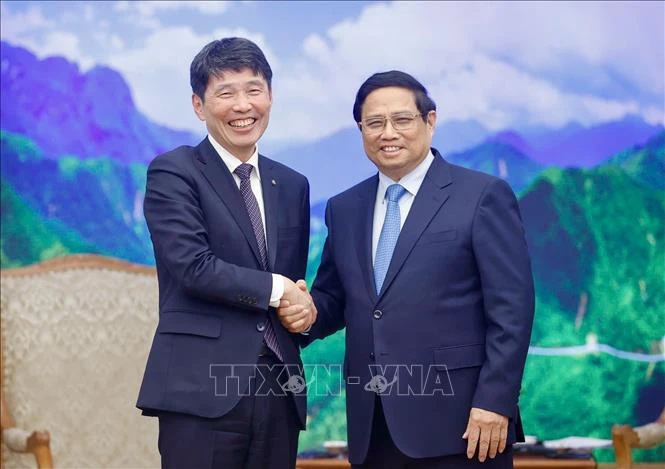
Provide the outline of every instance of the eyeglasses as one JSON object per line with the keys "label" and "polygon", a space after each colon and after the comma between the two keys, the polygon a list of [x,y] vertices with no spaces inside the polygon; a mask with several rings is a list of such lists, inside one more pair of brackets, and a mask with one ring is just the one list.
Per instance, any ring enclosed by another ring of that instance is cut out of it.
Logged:
{"label": "eyeglasses", "polygon": [[392,115],[387,118],[384,116],[371,117],[357,123],[362,132],[368,135],[372,135],[380,133],[385,129],[386,121],[390,120],[393,129],[397,131],[406,131],[413,128],[416,118],[421,117],[421,113],[401,113]]}

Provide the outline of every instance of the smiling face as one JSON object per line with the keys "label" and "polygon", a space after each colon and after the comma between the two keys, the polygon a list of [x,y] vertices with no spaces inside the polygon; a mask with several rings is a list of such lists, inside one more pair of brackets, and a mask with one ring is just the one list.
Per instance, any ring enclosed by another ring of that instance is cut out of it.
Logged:
{"label": "smiling face", "polygon": [[193,94],[192,101],[195,112],[201,121],[205,121],[208,132],[217,142],[233,155],[243,161],[247,161],[254,151],[256,143],[263,134],[267,128],[272,101],[271,91],[265,79],[248,68],[244,68],[239,71],[228,70],[218,75],[211,75],[206,88],[203,101],[198,95]]}
{"label": "smiling face", "polygon": [[[389,119],[385,124],[383,131],[372,135],[362,132],[364,149],[370,160],[376,165],[379,170],[393,180],[398,181],[421,163],[426,156],[430,148],[436,119],[436,111],[430,111],[426,118],[426,123],[419,115],[415,120],[412,127],[403,131],[395,131]],[[403,114],[419,114],[414,93],[409,89],[397,87],[385,87],[374,90],[367,96],[362,106],[361,115],[362,121],[374,117],[387,117]]]}

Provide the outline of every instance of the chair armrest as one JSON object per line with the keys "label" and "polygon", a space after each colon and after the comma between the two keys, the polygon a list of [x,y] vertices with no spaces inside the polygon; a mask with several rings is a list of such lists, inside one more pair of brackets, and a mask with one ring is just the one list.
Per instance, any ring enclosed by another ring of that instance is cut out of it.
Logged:
{"label": "chair armrest", "polygon": [[616,458],[616,469],[632,469],[632,459],[631,448],[636,446],[639,441],[639,437],[630,425],[614,425],[612,428],[612,442]]}
{"label": "chair armrest", "polygon": [[631,469],[632,465],[632,461],[631,448],[650,448],[662,443],[665,439],[665,423],[659,420],[649,424],[634,428],[628,425],[614,425],[612,428],[612,440],[617,462],[616,469]]}
{"label": "chair armrest", "polygon": [[34,431],[28,435],[25,431],[15,427],[3,429],[3,437],[7,437],[6,445],[12,451],[24,453],[31,453],[34,455],[38,469],[53,469],[53,464],[52,454],[50,448],[50,434],[46,431]]}
{"label": "chair armrest", "polygon": [[34,431],[28,439],[28,449],[35,457],[38,469],[53,469],[53,462],[50,447],[50,434],[46,431]]}

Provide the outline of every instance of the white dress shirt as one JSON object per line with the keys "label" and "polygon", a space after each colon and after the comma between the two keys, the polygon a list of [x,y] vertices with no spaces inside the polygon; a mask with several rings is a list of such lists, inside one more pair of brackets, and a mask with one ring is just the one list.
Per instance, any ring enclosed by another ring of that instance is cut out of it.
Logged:
{"label": "white dress shirt", "polygon": [[421,185],[430,166],[434,160],[433,154],[430,150],[422,162],[415,168],[398,182],[380,172],[375,203],[373,222],[372,243],[372,265],[374,265],[376,253],[379,241],[380,235],[386,215],[387,207],[385,196],[387,189],[390,185],[398,183],[407,190],[400,199],[398,204],[400,209],[400,229],[403,227],[409,213],[415,197]]}
{"label": "white dress shirt", "polygon": [[[253,166],[253,170],[250,175],[250,183],[252,191],[257,201],[261,216],[265,239],[267,240],[264,203],[263,198],[259,166],[258,163],[258,145],[255,145],[254,151],[246,163]],[[244,162],[230,153],[222,146],[210,135],[208,135],[209,141],[231,173],[239,189],[241,180],[239,176],[234,173],[235,169]],[[281,275],[273,273],[272,289],[270,299],[270,306],[277,307],[284,292],[284,280]]]}

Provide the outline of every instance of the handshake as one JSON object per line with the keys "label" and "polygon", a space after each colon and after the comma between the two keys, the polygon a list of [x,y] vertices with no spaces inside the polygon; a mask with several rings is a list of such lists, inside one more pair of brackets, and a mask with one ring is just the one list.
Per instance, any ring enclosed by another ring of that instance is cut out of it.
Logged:
{"label": "handshake", "polygon": [[278,317],[283,326],[289,331],[293,333],[298,333],[307,332],[316,321],[317,311],[311,296],[307,290],[307,286],[304,280],[299,280],[295,283],[284,276],[284,293],[280,300],[279,306],[277,310]]}

